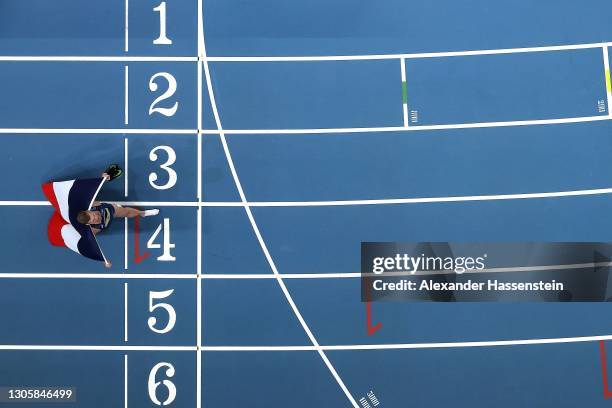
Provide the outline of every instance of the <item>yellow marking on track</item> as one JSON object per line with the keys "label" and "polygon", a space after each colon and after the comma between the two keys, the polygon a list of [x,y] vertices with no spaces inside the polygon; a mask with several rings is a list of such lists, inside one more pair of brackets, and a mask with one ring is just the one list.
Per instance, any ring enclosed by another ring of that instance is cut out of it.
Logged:
{"label": "yellow marking on track", "polygon": [[608,93],[611,93],[612,91],[612,82],[610,72],[609,68],[608,70],[607,68],[605,73],[606,77],[606,88]]}

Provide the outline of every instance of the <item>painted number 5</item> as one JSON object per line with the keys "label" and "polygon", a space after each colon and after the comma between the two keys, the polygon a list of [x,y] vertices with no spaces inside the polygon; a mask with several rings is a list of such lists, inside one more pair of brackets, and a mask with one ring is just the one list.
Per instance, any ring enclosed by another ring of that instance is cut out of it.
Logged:
{"label": "painted number 5", "polygon": [[164,101],[174,95],[177,89],[177,82],[173,75],[166,72],[160,72],[155,74],[150,78],[149,85],[149,90],[152,92],[156,92],[159,88],[158,79],[163,78],[167,84],[167,90],[154,100],[150,106],[149,110],[149,114],[158,113],[164,116],[169,117],[173,116],[177,112],[178,106],[178,102],[176,102],[170,107],[163,107],[157,106],[160,102]]}
{"label": "painted number 5", "polygon": [[155,172],[151,172],[149,175],[149,182],[152,187],[158,190],[166,190],[172,188],[176,184],[178,177],[176,172],[171,167],[176,161],[176,152],[169,146],[163,146],[158,146],[151,150],[149,156],[150,161],[155,162],[158,160],[158,156],[157,152],[161,150],[165,152],[167,156],[167,160],[159,167],[166,172],[168,180],[165,184],[157,184],[156,182],[160,176]]}
{"label": "painted number 5", "polygon": [[149,328],[154,332],[160,334],[165,334],[171,331],[175,326],[177,317],[175,309],[170,304],[161,302],[157,303],[154,301],[170,297],[174,291],[174,289],[160,292],[150,291],[149,294],[149,312],[153,313],[158,309],[162,309],[166,311],[168,315],[168,321],[165,327],[160,329],[156,328],[157,318],[153,316],[149,317],[148,322]]}

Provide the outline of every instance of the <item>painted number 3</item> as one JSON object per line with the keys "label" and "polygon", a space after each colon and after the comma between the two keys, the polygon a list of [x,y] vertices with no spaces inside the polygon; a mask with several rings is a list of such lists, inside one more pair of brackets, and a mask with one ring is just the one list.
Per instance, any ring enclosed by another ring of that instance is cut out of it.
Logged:
{"label": "painted number 3", "polygon": [[149,157],[150,161],[155,162],[158,160],[158,151],[162,150],[167,155],[167,159],[164,163],[160,165],[160,168],[166,172],[167,176],[167,182],[163,184],[157,184],[159,177],[156,172],[151,172],[149,175],[149,182],[152,187],[158,190],[166,190],[172,188],[176,183],[178,179],[177,172],[170,167],[176,162],[176,152],[169,146],[158,146],[150,151]]}

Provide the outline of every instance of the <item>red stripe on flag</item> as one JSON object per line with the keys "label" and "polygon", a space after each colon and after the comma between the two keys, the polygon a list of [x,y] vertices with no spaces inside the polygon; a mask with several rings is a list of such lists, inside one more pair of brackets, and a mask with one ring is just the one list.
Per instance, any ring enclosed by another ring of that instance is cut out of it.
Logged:
{"label": "red stripe on flag", "polygon": [[52,205],[55,209],[59,211],[60,210],[54,190],[53,186],[53,182],[49,182],[42,185],[42,189],[47,199]]}
{"label": "red stripe on flag", "polygon": [[53,215],[50,220],[48,226],[48,238],[51,244],[55,246],[66,246],[63,238],[61,232],[63,226],[69,224],[64,221],[62,217],[58,211],[54,211]]}

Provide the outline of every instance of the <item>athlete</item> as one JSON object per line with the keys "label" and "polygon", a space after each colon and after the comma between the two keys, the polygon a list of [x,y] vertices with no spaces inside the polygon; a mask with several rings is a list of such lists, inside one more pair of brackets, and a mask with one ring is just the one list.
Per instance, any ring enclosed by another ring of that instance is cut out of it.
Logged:
{"label": "athlete", "polygon": [[[115,218],[133,218],[139,216],[145,217],[159,214],[159,209],[145,210],[142,211],[131,207],[126,207],[116,204],[100,202],[96,201],[89,211],[80,211],[77,216],[77,221],[82,224],[90,226],[94,235],[109,228]],[[104,179],[109,181],[121,176],[124,171],[116,164],[110,166],[102,175]],[[105,265],[108,269],[112,266],[111,262],[107,261]]]}

